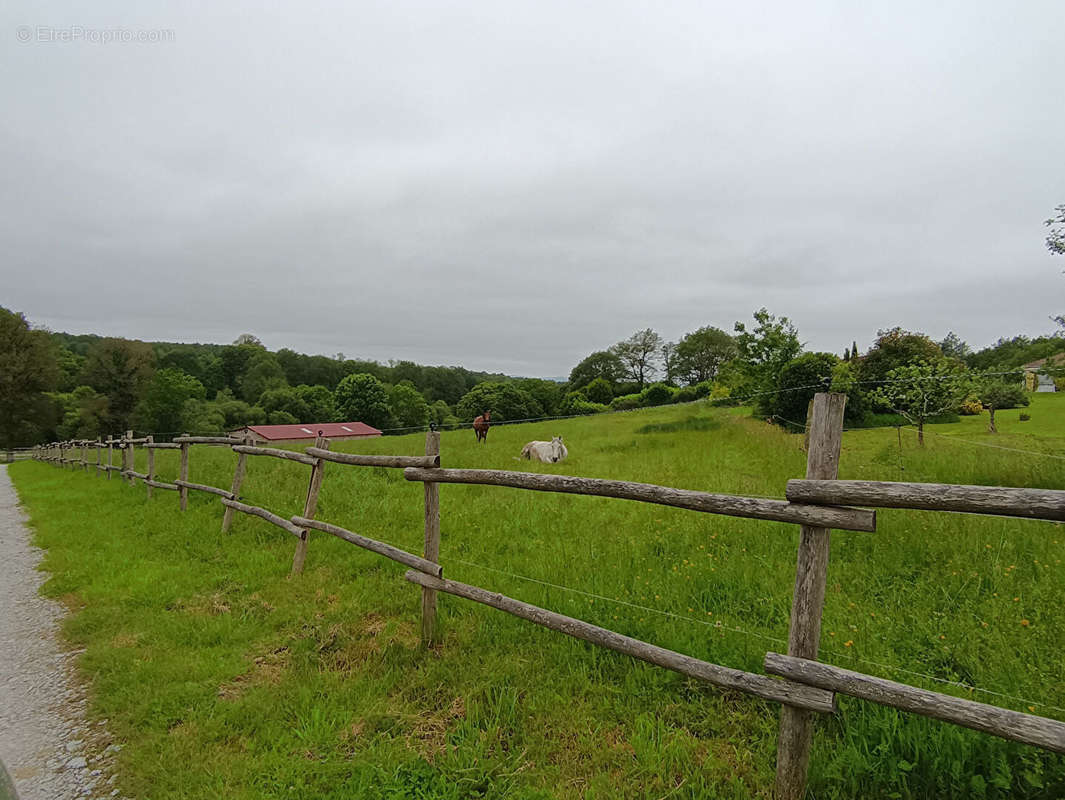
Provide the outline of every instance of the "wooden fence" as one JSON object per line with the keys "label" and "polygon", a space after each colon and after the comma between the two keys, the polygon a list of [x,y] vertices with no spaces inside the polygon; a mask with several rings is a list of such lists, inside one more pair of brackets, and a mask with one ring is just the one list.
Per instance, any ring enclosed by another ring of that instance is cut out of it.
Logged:
{"label": "wooden fence", "polygon": [[[297,538],[291,573],[303,571],[311,530],[331,535],[408,567],[405,579],[421,588],[421,638],[426,646],[440,640],[435,616],[439,592],[491,607],[549,629],[712,684],[781,703],[775,795],[780,800],[799,798],[805,794],[815,714],[834,714],[839,693],[1065,754],[1065,723],[905,685],[818,662],[831,529],[861,533],[876,531],[876,512],[858,506],[999,515],[1065,521],[1065,491],[994,487],[837,480],[845,395],[821,393],[810,406],[807,478],[787,482],[786,501],[718,494],[623,481],[494,470],[441,468],[439,434],[428,432],[423,456],[361,455],[331,452],[329,441],[321,437],[303,452],[255,446],[235,437],[180,436],[169,443],[155,443],[150,436],[134,439],[132,430],[118,438],[61,442],[35,448],[34,458],[64,467],[92,469],[110,479],[115,471],[132,484],[141,479],[150,497],[154,488],[179,492],[179,510],[186,510],[189,490],[219,495],[224,511],[221,531],[228,530],[235,512],[259,517]],[[761,675],[697,659],[478,587],[445,579],[440,561],[440,484],[473,484],[617,498],[730,516],[799,524],[800,532],[787,654],[767,653]],[[348,466],[402,469],[406,480],[424,485],[424,544],[421,556],[314,518],[327,463]],[[239,500],[248,456],[287,460],[311,469],[302,514],[287,518]],[[229,490],[189,481],[189,450],[192,445],[228,446],[238,457]],[[158,449],[180,449],[180,477],[172,482],[159,481],[155,473],[154,452]],[[134,450],[138,445],[147,450],[147,473],[134,472]],[[115,449],[122,453],[122,465],[112,463]],[[95,463],[88,459],[88,450],[95,450]]]}

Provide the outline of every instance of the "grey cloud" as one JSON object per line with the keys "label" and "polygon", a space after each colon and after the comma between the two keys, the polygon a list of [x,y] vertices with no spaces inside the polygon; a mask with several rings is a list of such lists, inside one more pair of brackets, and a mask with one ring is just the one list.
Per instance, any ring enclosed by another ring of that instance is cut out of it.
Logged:
{"label": "grey cloud", "polygon": [[[1065,195],[1060,147],[1065,119],[1057,77],[1065,71],[1065,21],[1055,0],[1015,6],[979,3],[746,7],[722,3],[411,3],[305,6],[265,11],[255,4],[203,4],[164,9],[108,1],[78,12],[55,2],[0,10],[0,80],[7,110],[0,122],[0,229],[4,242],[0,301],[51,327],[153,338],[226,341],[251,330],[275,347],[550,375],[564,374],[582,356],[650,324],[671,339],[707,323],[728,329],[762,305],[793,319],[811,348],[836,350],[898,323],[940,337],[951,328],[978,347],[1002,335],[1046,333],[1062,307],[1062,264],[1043,250],[1041,221]],[[172,28],[175,41],[161,44],[17,43],[13,31],[22,24]]]}

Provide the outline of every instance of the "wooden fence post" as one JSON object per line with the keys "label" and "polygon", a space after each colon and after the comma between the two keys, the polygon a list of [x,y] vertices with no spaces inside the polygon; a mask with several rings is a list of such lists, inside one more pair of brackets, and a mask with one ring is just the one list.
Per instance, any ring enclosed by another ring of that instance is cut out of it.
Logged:
{"label": "wooden fence post", "polygon": [[[231,494],[233,499],[237,499],[245,475],[247,454],[242,453],[237,453],[238,457],[231,488]],[[234,509],[230,506],[226,506],[223,518],[221,531],[224,533],[228,531],[231,525],[234,513]],[[250,444],[248,437],[245,437],[244,444]]]}
{"label": "wooden fence post", "polygon": [[[312,467],[311,475],[305,502],[303,517],[314,520],[319,494],[324,475],[325,461],[319,457]],[[300,574],[303,569],[307,551],[309,535],[309,529],[303,527],[300,539],[297,544],[292,566],[291,574]],[[330,449],[330,441],[319,434],[315,443],[315,447],[326,450]]]}
{"label": "wooden fence post", "polygon": [[[439,484],[432,482],[424,482],[425,507],[424,558],[438,564],[440,545],[440,523]],[[427,647],[435,642],[437,594],[435,590],[422,586],[422,616],[421,639],[423,645]],[[425,456],[438,456],[440,452],[440,432],[431,429],[427,434],[425,448]]]}
{"label": "wooden fence post", "polygon": [[113,469],[113,435],[109,435],[107,442],[108,454],[107,464],[108,468],[106,471],[107,479],[111,481]]}
{"label": "wooden fence post", "polygon": [[[825,597],[830,543],[830,529],[802,525],[801,529],[789,634],[788,655],[815,660],[818,656],[823,606]],[[775,800],[800,800],[805,793],[812,741],[814,712],[783,705],[778,740]],[[833,479],[837,478],[846,395],[837,393],[817,393],[814,398],[808,420],[809,442],[806,478]]]}
{"label": "wooden fence post", "polygon": [[[151,499],[153,492],[153,488],[150,482],[155,480],[155,468],[154,464],[155,456],[155,448],[147,447],[147,472],[146,491],[147,498]],[[152,444],[154,441],[154,436],[148,434],[147,439],[147,444]]]}
{"label": "wooden fence post", "polygon": [[101,452],[102,442],[102,437],[98,435],[96,445],[96,476],[99,477],[101,473],[101,460],[102,456]]}
{"label": "wooden fence post", "polygon": [[[132,473],[135,469],[135,449],[132,441],[134,430],[126,430],[126,437],[127,441],[125,445],[123,461],[124,469]],[[135,485],[135,479],[131,473],[126,476],[130,485]]]}
{"label": "wooden fence post", "polygon": [[87,445],[86,440],[81,440],[80,446],[81,460],[81,467],[83,471],[88,471],[87,452]]}
{"label": "wooden fence post", "polygon": [[[189,443],[185,441],[181,443],[180,470],[180,479],[183,483],[188,481],[189,463]],[[187,486],[179,485],[179,505],[182,512],[187,511],[188,491]],[[189,433],[185,433],[182,437],[188,437]]]}

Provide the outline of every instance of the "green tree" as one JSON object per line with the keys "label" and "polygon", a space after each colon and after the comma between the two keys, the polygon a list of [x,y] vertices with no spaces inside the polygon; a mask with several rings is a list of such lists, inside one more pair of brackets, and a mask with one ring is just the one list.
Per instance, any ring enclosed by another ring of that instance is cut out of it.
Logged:
{"label": "green tree", "polygon": [[989,432],[997,433],[995,414],[997,410],[1013,408],[1021,406],[1028,406],[1030,401],[1020,382],[1020,372],[1012,380],[1008,380],[1006,376],[989,376],[979,380],[975,387],[976,394],[983,408],[989,412]]}
{"label": "green tree", "polygon": [[61,392],[72,392],[78,385],[78,379],[84,370],[85,356],[75,353],[64,344],[60,343],[55,349],[58,368],[58,382],[56,388]]}
{"label": "green tree", "polygon": [[325,385],[301,385],[296,387],[296,392],[306,408],[306,418],[308,422],[326,422],[333,421],[335,416],[334,394]]}
{"label": "green tree", "polygon": [[[737,358],[730,362],[729,388],[741,394],[745,392],[759,393],[770,392],[783,386],[777,382],[781,369],[801,352],[802,346],[798,338],[797,330],[787,317],[776,318],[765,307],[753,313],[756,324],[752,330],[740,321],[735,324],[735,341],[738,353]],[[772,396],[763,393],[754,401],[759,412],[765,414],[772,413]]]}
{"label": "green tree", "polygon": [[963,362],[971,353],[969,345],[965,342],[951,330],[938,344],[940,349],[945,356],[956,359]]}
{"label": "green tree", "polygon": [[469,391],[460,401],[457,408],[459,420],[471,422],[477,416],[489,410],[494,421],[538,418],[544,416],[543,409],[531,394],[520,389],[512,383],[494,382],[482,382]]}
{"label": "green tree", "polygon": [[245,424],[255,424],[246,422],[238,422],[229,426],[218,402],[212,401],[189,399],[182,408],[182,422],[181,427],[184,432],[200,435],[208,435],[231,431]]}
{"label": "green tree", "polygon": [[557,382],[538,378],[526,378],[515,381],[515,385],[520,389],[529,393],[541,407],[544,414],[549,416],[559,414],[559,407],[565,394],[563,385]]}
{"label": "green tree", "polygon": [[108,429],[116,432],[128,428],[134,409],[153,373],[155,357],[151,345],[144,342],[117,338],[104,338],[89,347],[82,375],[82,382],[108,397]]}
{"label": "green tree", "polygon": [[313,419],[306,404],[297,389],[286,386],[267,390],[260,395],[258,403],[268,415],[268,419],[276,412],[284,412],[298,422],[312,422],[317,420]]}
{"label": "green tree", "polygon": [[458,402],[461,398],[474,384],[468,384],[465,378],[465,370],[454,367],[424,367],[423,372],[423,389],[428,400],[435,401],[442,401],[446,404],[452,405]]}
{"label": "green tree", "polygon": [[214,428],[215,431],[222,430],[231,431],[246,425],[265,424],[267,420],[267,414],[261,406],[254,406],[234,397],[228,389],[217,393],[215,400],[216,407],[223,419],[223,424],[221,428]]}
{"label": "green tree", "polygon": [[711,326],[706,326],[685,335],[676,345],[672,355],[672,371],[676,378],[687,385],[692,385],[705,381],[715,380],[722,365],[737,355],[737,347],[733,337],[721,329]]}
{"label": "green tree", "polygon": [[241,380],[248,368],[249,363],[253,357],[266,351],[261,345],[248,344],[224,346],[221,350],[220,355],[222,375],[225,387],[235,392],[239,391],[241,384]]}
{"label": "green tree", "polygon": [[1060,255],[1065,255],[1065,205],[1059,205],[1054,209],[1055,215],[1045,221],[1045,225],[1050,229],[1046,241],[1047,248],[1052,253]]}
{"label": "green tree", "polygon": [[924,425],[928,419],[956,409],[965,398],[971,386],[971,382],[964,368],[959,365],[940,356],[934,360],[922,360],[892,369],[886,376],[883,383],[870,393],[873,401],[898,413],[918,429],[918,442],[924,444]]}
{"label": "green tree", "polygon": [[649,378],[653,377],[657,370],[657,364],[663,341],[660,335],[651,329],[647,328],[636,332],[627,339],[617,343],[610,350],[622,363],[625,376],[637,384],[638,390],[642,390]]}
{"label": "green tree", "polygon": [[616,354],[610,351],[598,351],[592,353],[575,366],[572,370],[569,377],[569,389],[574,390],[579,390],[597,378],[602,378],[615,387],[624,377],[625,367]]}
{"label": "green tree", "polygon": [[22,314],[0,308],[0,446],[9,448],[32,443],[37,440],[43,429],[51,420],[51,404],[45,393],[55,388],[59,375],[52,341],[46,331],[33,331]]}
{"label": "green tree", "polygon": [[301,420],[288,411],[282,410],[277,410],[267,413],[267,423],[273,425],[277,425],[298,424]]}
{"label": "green tree", "polygon": [[148,383],[142,398],[136,407],[133,417],[135,428],[160,433],[172,433],[181,432],[185,402],[189,400],[201,400],[205,398],[205,389],[197,379],[177,369],[169,368],[156,371]]}
{"label": "green tree", "polygon": [[773,415],[786,424],[792,424],[801,426],[806,424],[809,404],[816,393],[825,391],[830,388],[833,374],[839,364],[844,363],[832,353],[814,352],[800,355],[786,364],[779,373],[779,386],[788,389],[768,397],[768,407]]}
{"label": "green tree", "polygon": [[885,380],[891,370],[921,361],[932,363],[942,358],[942,352],[939,346],[923,333],[916,333],[904,330],[900,326],[887,330],[878,330],[878,338],[861,361],[861,379],[867,383]]}
{"label": "green tree", "polygon": [[263,350],[253,356],[248,363],[247,369],[240,382],[241,396],[248,402],[256,402],[265,391],[287,387],[287,382],[282,369],[275,355],[267,351]]}
{"label": "green tree", "polygon": [[439,426],[450,425],[458,422],[458,418],[453,415],[450,407],[442,400],[436,400],[430,407],[430,420]]}
{"label": "green tree", "polygon": [[388,402],[388,394],[384,386],[375,376],[363,372],[345,376],[339,383],[334,395],[334,400],[338,418],[342,421],[359,421],[376,428],[387,428],[390,424],[390,414]]}
{"label": "green tree", "polygon": [[427,425],[430,417],[429,406],[424,397],[414,386],[410,381],[404,381],[389,389],[389,407],[398,427],[409,428],[421,427]]}
{"label": "green tree", "polygon": [[609,382],[600,377],[595,379],[581,390],[586,399],[592,402],[600,404],[609,404],[614,398],[613,388]]}
{"label": "green tree", "polygon": [[56,432],[60,439],[91,439],[106,433],[106,424],[108,416],[108,402],[107,397],[87,386],[79,386],[73,392],[56,396],[64,414]]}

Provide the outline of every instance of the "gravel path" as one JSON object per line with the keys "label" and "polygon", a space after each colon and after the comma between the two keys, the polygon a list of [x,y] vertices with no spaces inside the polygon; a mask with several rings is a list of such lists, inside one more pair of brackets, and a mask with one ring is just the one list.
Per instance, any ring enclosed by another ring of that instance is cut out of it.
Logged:
{"label": "gravel path", "polygon": [[5,465],[0,467],[0,756],[14,779],[21,800],[72,800],[76,798],[107,798],[117,796],[109,766],[118,745],[111,745],[103,722],[91,727],[85,720],[85,693],[74,678],[73,660],[77,654],[63,649],[58,639],[59,624],[65,609],[57,602],[41,597],[37,591],[47,576],[36,569],[43,552],[30,544],[31,536]]}

